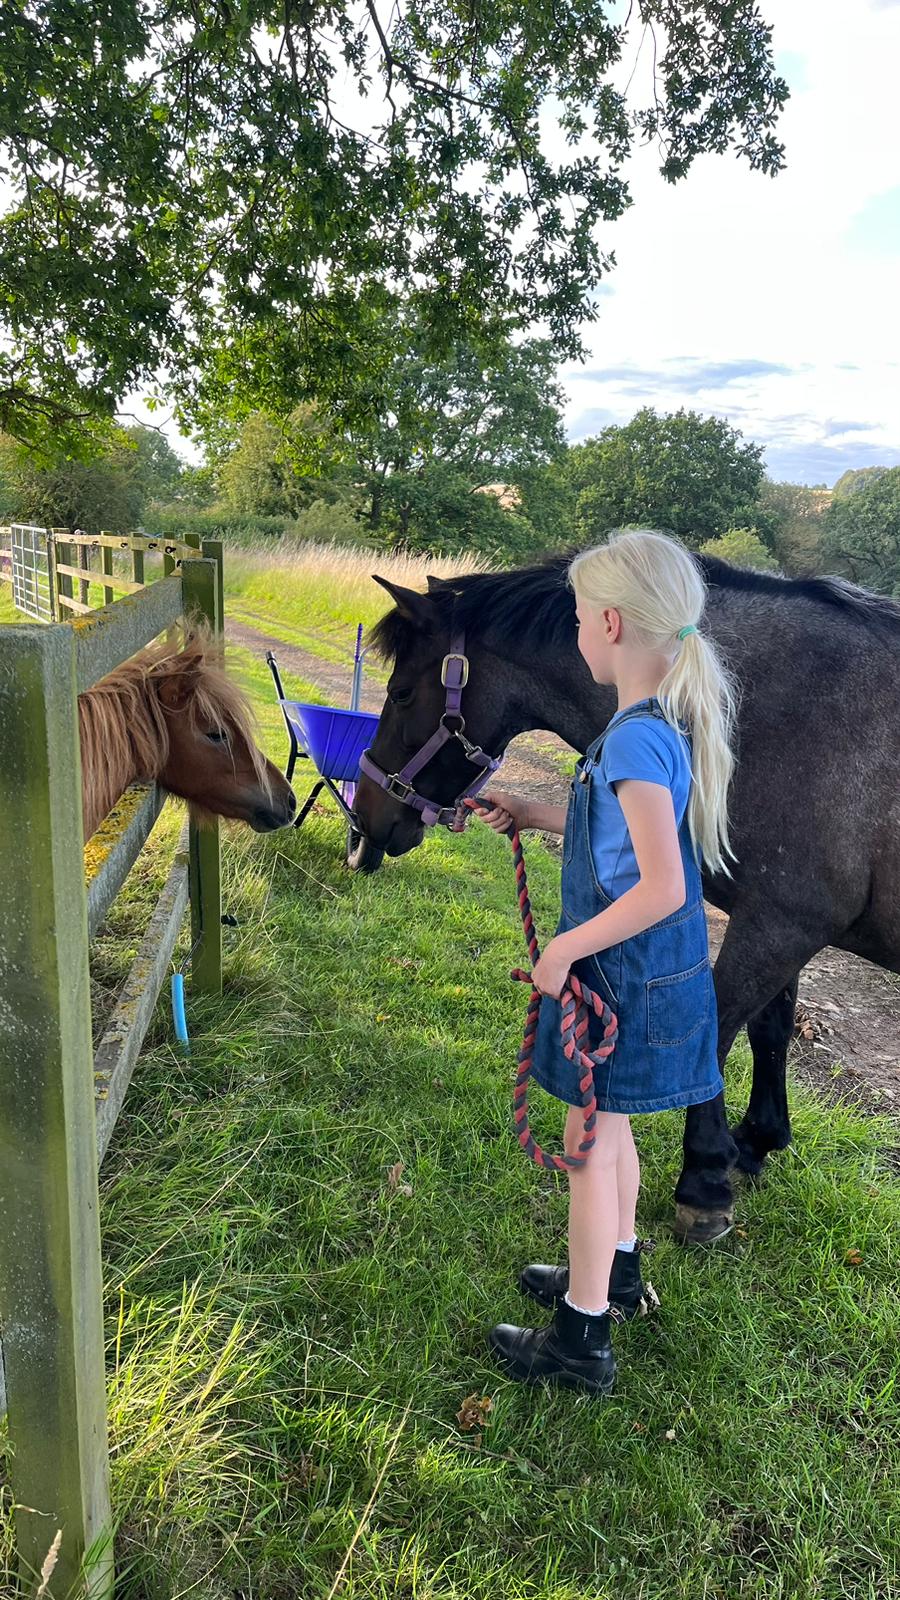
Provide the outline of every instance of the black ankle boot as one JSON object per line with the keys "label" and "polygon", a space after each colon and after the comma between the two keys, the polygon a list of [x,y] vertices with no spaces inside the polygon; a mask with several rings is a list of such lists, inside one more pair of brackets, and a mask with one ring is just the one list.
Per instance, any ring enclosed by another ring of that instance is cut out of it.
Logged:
{"label": "black ankle boot", "polygon": [[547,1381],[570,1388],[581,1389],[596,1395],[608,1395],[614,1387],[616,1369],[610,1338],[610,1316],[608,1312],[597,1315],[590,1315],[576,1310],[563,1299],[557,1303],[553,1322],[545,1329],[537,1330],[505,1324],[495,1326],[490,1332],[490,1345],[494,1354],[512,1376],[527,1382]]}
{"label": "black ankle boot", "polygon": [[[652,1249],[652,1241],[638,1240],[631,1252],[616,1250],[609,1282],[609,1302],[614,1314],[628,1321],[636,1316],[645,1302],[645,1291],[642,1277],[640,1256]],[[568,1268],[548,1265],[530,1264],[523,1269],[519,1278],[519,1290],[549,1308],[564,1298],[568,1287]]]}

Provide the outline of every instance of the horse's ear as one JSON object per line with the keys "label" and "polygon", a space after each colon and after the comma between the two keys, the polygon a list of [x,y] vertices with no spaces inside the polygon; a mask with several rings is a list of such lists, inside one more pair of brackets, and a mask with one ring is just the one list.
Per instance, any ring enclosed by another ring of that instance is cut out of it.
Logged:
{"label": "horse's ear", "polygon": [[199,662],[186,664],[177,671],[161,675],[157,678],[157,696],[168,711],[180,711],[184,709],[195,690],[200,670]]}
{"label": "horse's ear", "polygon": [[432,574],[428,574],[426,579],[429,594],[434,594],[445,584],[444,580]]}
{"label": "horse's ear", "polygon": [[405,619],[418,626],[425,626],[435,618],[435,613],[428,595],[402,586],[376,574],[372,574],[373,580],[386,590],[393,600],[399,612]]}

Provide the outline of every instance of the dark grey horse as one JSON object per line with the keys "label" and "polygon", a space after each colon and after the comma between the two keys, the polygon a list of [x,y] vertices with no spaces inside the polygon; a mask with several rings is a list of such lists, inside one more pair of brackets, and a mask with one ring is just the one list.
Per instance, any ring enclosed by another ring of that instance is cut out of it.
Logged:
{"label": "dark grey horse", "polygon": [[[732,803],[733,876],[704,876],[705,897],[731,918],[715,968],[719,1015],[719,1055],[723,1063],[739,1029],[746,1024],[753,1055],[753,1086],[746,1115],[730,1134],[722,1098],[686,1112],[683,1168],[676,1190],[676,1229],[685,1240],[708,1241],[728,1230],[734,1218],[730,1168],[757,1175],[768,1153],[791,1142],[784,1073],[800,970],[824,946],[833,945],[900,972],[900,605],[835,579],[785,580],[703,560],[709,594],[705,625],[737,676],[741,697]],[[525,729],[550,729],[581,752],[602,730],[615,707],[611,691],[594,685],[577,650],[573,596],[566,586],[567,558],[560,556],[539,567],[430,582],[427,596],[383,582],[397,604],[375,629],[375,644],[394,664],[372,752],[380,766],[395,773],[434,731],[444,706],[439,670],[453,630],[463,630],[471,672],[462,703],[468,737],[496,756]],[[419,845],[424,833],[417,815],[365,778],[358,789],[356,808],[360,828],[374,844],[397,856]],[[454,739],[415,780],[420,793],[448,805],[474,776],[461,745]]]}

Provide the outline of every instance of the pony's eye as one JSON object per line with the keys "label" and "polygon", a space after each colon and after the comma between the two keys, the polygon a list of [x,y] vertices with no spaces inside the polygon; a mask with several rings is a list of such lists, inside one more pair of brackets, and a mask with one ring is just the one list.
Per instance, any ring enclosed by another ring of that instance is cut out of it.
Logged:
{"label": "pony's eye", "polygon": [[389,691],[389,696],[393,704],[400,708],[409,705],[412,701],[414,694],[413,689],[408,689],[396,688]]}
{"label": "pony's eye", "polygon": [[228,740],[228,734],[226,730],[221,728],[212,730],[207,732],[206,736],[209,741],[215,744],[227,744]]}

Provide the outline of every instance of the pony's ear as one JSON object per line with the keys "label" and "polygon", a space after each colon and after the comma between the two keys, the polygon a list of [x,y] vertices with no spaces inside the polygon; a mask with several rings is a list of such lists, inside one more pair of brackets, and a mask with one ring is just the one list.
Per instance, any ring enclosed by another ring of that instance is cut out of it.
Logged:
{"label": "pony's ear", "polygon": [[446,580],[440,578],[432,574],[428,574],[426,580],[429,594],[434,594],[444,585]]}
{"label": "pony's ear", "polygon": [[402,586],[376,574],[372,574],[373,580],[386,590],[393,600],[400,614],[407,620],[417,626],[424,627],[435,620],[435,612],[428,595]]}
{"label": "pony's ear", "polygon": [[156,681],[158,698],[167,710],[180,711],[184,709],[195,690],[200,670],[199,662],[193,663],[187,662],[179,670],[159,676]]}

